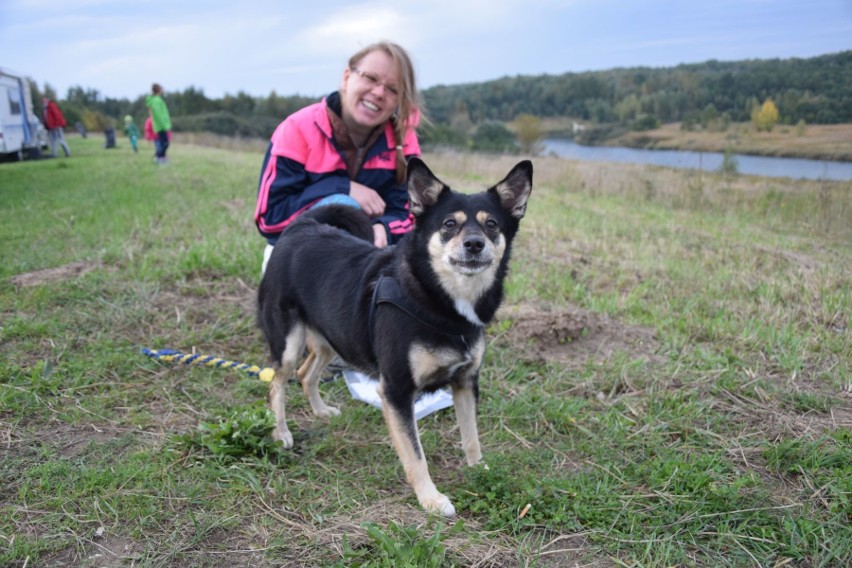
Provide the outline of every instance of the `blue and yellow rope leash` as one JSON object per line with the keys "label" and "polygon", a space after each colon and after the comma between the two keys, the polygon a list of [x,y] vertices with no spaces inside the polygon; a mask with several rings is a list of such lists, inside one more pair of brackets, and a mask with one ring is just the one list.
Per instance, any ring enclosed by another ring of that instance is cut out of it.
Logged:
{"label": "blue and yellow rope leash", "polygon": [[170,349],[153,350],[146,348],[142,348],[142,353],[157,360],[172,363],[180,363],[188,365],[197,365],[209,367],[229,368],[245,372],[250,376],[255,376],[264,382],[271,382],[275,372],[273,368],[269,367],[262,368],[255,365],[249,365],[216,357],[198,354],[186,354]]}

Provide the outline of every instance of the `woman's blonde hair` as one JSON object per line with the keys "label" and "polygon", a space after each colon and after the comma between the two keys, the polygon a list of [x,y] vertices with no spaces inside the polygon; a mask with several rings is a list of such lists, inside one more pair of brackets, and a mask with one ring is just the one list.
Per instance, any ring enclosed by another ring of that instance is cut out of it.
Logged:
{"label": "woman's blonde hair", "polygon": [[403,150],[403,144],[406,132],[409,128],[414,129],[417,120],[425,120],[423,103],[416,85],[415,71],[409,55],[402,47],[395,43],[386,41],[381,41],[369,45],[361,49],[350,58],[348,63],[350,69],[356,67],[365,56],[372,52],[380,50],[389,56],[394,62],[397,68],[397,74],[400,81],[398,99],[398,109],[392,118],[394,122],[394,132],[396,140],[396,174],[397,182],[401,183],[405,180],[406,170],[406,162]]}

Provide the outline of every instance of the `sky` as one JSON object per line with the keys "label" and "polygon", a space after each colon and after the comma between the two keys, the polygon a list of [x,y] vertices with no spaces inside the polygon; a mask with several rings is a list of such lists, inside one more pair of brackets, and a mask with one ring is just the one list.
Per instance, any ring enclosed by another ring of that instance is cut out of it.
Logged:
{"label": "sky", "polygon": [[256,97],[297,95],[322,96],[336,89],[350,54],[380,38],[397,42],[411,53],[420,88],[480,82],[508,76],[564,73],[638,66],[665,67],[686,63],[817,56],[852,49],[852,0],[400,0],[396,2],[291,0],[0,0],[0,67],[15,70],[34,80],[41,90],[47,84],[63,99],[71,86],[97,90],[102,97],[135,99],[148,93],[152,82],[163,84],[166,94],[194,87],[213,100],[242,92]]}

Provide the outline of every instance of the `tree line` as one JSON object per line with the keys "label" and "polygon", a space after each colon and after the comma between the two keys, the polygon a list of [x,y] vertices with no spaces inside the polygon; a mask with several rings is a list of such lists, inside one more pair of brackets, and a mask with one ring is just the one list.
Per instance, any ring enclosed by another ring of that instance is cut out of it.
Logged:
{"label": "tree line", "polygon": [[806,59],[751,60],[732,62],[711,61],[665,68],[635,67],[552,76],[548,75],[507,77],[478,84],[433,87],[426,92],[430,114],[437,123],[448,123],[458,112],[466,112],[474,122],[489,120],[510,121],[522,114],[549,117],[565,116],[600,124],[631,121],[647,114],[664,123],[683,121],[713,107],[717,113],[728,113],[733,121],[749,121],[755,100],[761,104],[767,99],[774,100],[784,123],[795,124],[800,120],[823,124],[852,122],[852,50]]}
{"label": "tree line", "polygon": [[[806,122],[811,124],[852,123],[852,50],[809,58],[749,60],[730,62],[710,61],[664,68],[636,67],[555,75],[522,75],[478,83],[432,87],[422,92],[430,125],[422,130],[425,142],[505,147],[513,131],[505,126],[528,117],[564,117],[599,125],[615,124],[638,129],[654,127],[660,123],[706,124],[708,120],[750,121],[755,109],[770,99],[777,109],[779,122],[790,124]],[[262,98],[241,92],[218,99],[207,98],[202,89],[191,87],[181,92],[166,93],[175,131],[207,131],[230,136],[269,137],[280,120],[319,97],[283,96],[273,92]],[[91,131],[118,124],[127,113],[142,122],[147,115],[144,94],[133,100],[102,97],[97,90],[73,86],[61,100],[47,83],[43,92],[59,101],[70,123],[80,121]],[[34,98],[41,99],[41,91],[34,85]]]}

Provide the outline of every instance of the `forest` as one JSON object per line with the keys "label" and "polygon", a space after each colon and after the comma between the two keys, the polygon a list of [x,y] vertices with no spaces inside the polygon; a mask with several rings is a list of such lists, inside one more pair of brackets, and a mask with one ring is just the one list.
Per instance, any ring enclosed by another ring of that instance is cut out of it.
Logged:
{"label": "forest", "polygon": [[[623,128],[641,130],[665,123],[706,124],[708,120],[748,121],[756,108],[770,99],[778,109],[778,120],[784,124],[827,124],[852,123],[852,50],[814,57],[723,62],[714,60],[665,68],[636,67],[555,75],[518,75],[478,83],[432,86],[421,93],[430,124],[422,130],[425,142],[467,143],[498,140],[513,135],[503,126],[522,117],[563,117],[593,125],[618,125]],[[223,135],[265,138],[289,114],[320,97],[282,96],[274,91],[262,98],[241,92],[210,100],[201,88],[190,87],[181,92],[166,93],[175,131],[205,131]],[[59,100],[71,124],[79,120],[90,130],[100,130],[129,113],[140,122],[147,116],[144,94],[133,100],[104,97],[95,88],[71,87],[63,99],[46,83],[43,92]],[[41,92],[35,84],[33,97],[40,100]]]}

